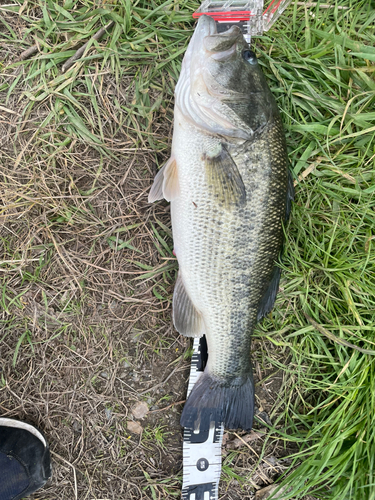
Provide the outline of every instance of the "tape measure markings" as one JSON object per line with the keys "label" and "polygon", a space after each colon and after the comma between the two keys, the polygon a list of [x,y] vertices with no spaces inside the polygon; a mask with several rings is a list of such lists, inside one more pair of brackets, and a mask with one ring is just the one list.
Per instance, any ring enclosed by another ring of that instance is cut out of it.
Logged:
{"label": "tape measure markings", "polygon": [[[209,431],[197,431],[185,428],[183,440],[183,479],[182,496],[183,500],[218,500],[218,488],[221,472],[221,447],[224,428],[222,422],[212,422]],[[205,337],[194,340],[193,348],[194,352],[192,357],[190,375],[187,395],[188,397],[193,387],[203,372],[207,357],[207,346]]]}

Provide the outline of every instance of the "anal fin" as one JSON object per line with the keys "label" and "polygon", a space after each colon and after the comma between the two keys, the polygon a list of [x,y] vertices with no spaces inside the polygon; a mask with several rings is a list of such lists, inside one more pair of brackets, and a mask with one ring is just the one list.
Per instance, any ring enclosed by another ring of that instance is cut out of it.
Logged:
{"label": "anal fin", "polygon": [[203,321],[201,315],[192,302],[185,288],[180,272],[179,272],[174,291],[173,300],[173,322],[176,329],[182,335],[194,337],[200,337],[204,334]]}

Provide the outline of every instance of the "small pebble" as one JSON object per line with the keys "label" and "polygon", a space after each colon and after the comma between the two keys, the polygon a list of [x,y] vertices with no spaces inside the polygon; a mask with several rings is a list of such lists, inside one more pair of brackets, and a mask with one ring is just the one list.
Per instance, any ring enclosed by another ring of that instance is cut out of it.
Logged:
{"label": "small pebble", "polygon": [[265,462],[274,466],[277,464],[277,460],[274,456],[270,456],[265,459],[267,461]]}
{"label": "small pebble", "polygon": [[148,412],[149,411],[148,406],[145,402],[138,402],[131,408],[131,412],[135,419],[141,419],[145,417]]}
{"label": "small pebble", "polygon": [[135,421],[128,421],[127,424],[127,428],[129,432],[136,434],[141,434],[143,430],[143,429],[139,422]]}

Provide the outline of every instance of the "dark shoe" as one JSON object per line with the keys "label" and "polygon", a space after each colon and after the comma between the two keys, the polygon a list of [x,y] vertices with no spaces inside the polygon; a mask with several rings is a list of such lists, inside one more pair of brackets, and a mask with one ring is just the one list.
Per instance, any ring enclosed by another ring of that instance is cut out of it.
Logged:
{"label": "dark shoe", "polygon": [[41,488],[51,476],[51,468],[50,455],[48,445],[41,432],[31,425],[23,422],[7,418],[0,418],[0,500],[19,500]]}

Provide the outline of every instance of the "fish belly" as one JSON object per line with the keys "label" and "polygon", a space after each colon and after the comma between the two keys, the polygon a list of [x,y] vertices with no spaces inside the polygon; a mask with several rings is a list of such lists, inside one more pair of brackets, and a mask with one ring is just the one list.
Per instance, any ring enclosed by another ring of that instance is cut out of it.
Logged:
{"label": "fish belly", "polygon": [[287,158],[282,126],[278,118],[266,126],[261,133],[246,143],[225,145],[241,176],[246,192],[245,203],[222,204],[210,184],[212,178],[207,173],[205,160],[207,151],[220,149],[222,139],[202,132],[180,116],[177,110],[172,149],[177,164],[180,195],[171,202],[172,227],[175,250],[179,265],[179,275],[186,293],[202,320],[208,348],[208,361],[204,372],[195,385],[185,405],[181,418],[181,426],[192,428],[209,429],[212,421],[221,421],[228,428],[252,429],[254,409],[254,388],[250,357],[251,334],[258,319],[271,309],[276,295],[280,273],[275,264],[282,248],[288,181]]}
{"label": "fish belly", "polygon": [[222,378],[238,376],[250,369],[250,338],[256,321],[259,305],[271,276],[281,248],[283,236],[282,221],[285,211],[287,176],[286,162],[282,160],[277,161],[277,149],[280,148],[280,157],[283,157],[282,145],[270,146],[270,139],[275,133],[268,133],[266,137],[261,137],[246,149],[238,152],[233,147],[232,156],[241,174],[246,190],[246,203],[244,207],[227,209],[220,205],[212,192],[206,178],[203,156],[207,149],[214,147],[221,139],[205,135],[178,116],[173,139],[175,157],[177,162],[180,187],[180,196],[171,203],[172,222],[174,245],[182,278],[187,292],[195,307],[202,314],[209,353],[207,369],[213,374]]}

